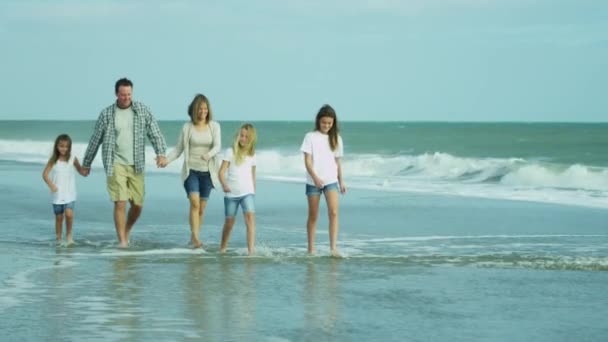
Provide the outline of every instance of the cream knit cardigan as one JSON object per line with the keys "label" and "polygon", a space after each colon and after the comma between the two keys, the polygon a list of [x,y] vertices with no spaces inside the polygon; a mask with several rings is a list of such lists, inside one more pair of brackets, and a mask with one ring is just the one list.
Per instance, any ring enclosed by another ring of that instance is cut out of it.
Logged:
{"label": "cream knit cardigan", "polygon": [[[189,166],[188,162],[189,150],[189,143],[193,128],[193,124],[190,122],[186,122],[183,126],[175,148],[167,155],[168,162],[171,162],[179,158],[182,153],[184,153],[184,161],[181,174],[181,179],[183,183],[189,175]],[[221,160],[217,160],[218,154],[221,150],[221,129],[219,123],[210,120],[209,125],[212,137],[212,147],[208,153],[211,157],[208,165],[211,178],[214,188],[218,188],[220,184],[218,176],[219,167],[221,164]]]}

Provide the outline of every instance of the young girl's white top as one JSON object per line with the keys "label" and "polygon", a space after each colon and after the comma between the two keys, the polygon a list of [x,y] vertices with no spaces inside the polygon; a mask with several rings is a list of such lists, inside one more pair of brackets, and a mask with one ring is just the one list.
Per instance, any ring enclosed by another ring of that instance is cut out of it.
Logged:
{"label": "young girl's white top", "polygon": [[231,191],[229,193],[225,193],[225,197],[238,197],[250,194],[254,194],[254,182],[252,174],[252,167],[256,165],[256,155],[250,156],[245,156],[241,164],[237,166],[232,148],[228,148],[224,155],[223,160],[228,161],[230,164],[226,173],[226,182]]}
{"label": "young girl's white top", "polygon": [[[313,169],[316,174],[322,181],[324,185],[338,182],[337,164],[335,159],[343,157],[343,145],[342,138],[338,135],[338,143],[334,152],[331,150],[329,142],[329,136],[318,131],[314,131],[306,134],[300,150],[311,155],[312,159]],[[307,184],[315,185],[313,179],[307,171]]]}
{"label": "young girl's white top", "polygon": [[58,160],[53,167],[51,173],[51,180],[57,188],[56,192],[52,193],[52,204],[65,204],[76,200],[76,185],[75,176],[74,155],[67,161]]}

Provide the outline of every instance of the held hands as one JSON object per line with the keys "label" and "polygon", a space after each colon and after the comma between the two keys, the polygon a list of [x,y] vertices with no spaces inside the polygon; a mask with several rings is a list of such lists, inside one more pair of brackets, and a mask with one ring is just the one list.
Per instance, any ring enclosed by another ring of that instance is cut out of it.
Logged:
{"label": "held hands", "polygon": [[84,168],[80,168],[82,169],[78,171],[81,176],[86,177],[90,174],[90,168],[88,168],[82,167]]}
{"label": "held hands", "polygon": [[158,156],[157,155],[156,160],[157,167],[162,168],[166,167],[169,164],[166,157],[164,156]]}

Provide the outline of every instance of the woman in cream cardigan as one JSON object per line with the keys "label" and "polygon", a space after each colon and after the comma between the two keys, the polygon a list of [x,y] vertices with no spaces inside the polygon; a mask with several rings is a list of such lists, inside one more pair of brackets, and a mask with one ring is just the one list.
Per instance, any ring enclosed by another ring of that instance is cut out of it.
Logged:
{"label": "woman in cream cardigan", "polygon": [[203,247],[199,236],[205,210],[211,189],[220,185],[218,178],[218,164],[216,157],[221,148],[221,131],[219,123],[214,121],[209,100],[203,94],[197,94],[189,106],[188,111],[191,121],[184,124],[175,147],[167,156],[167,162],[162,167],[167,165],[184,154],[184,160],[181,174],[181,178],[190,203],[189,220],[191,232],[191,246],[195,248]]}

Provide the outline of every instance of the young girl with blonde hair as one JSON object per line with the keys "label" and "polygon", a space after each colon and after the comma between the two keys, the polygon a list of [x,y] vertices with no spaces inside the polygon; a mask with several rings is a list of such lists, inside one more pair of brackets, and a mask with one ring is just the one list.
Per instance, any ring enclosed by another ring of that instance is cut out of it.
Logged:
{"label": "young girl with blonde hair", "polygon": [[246,123],[241,126],[236,135],[232,147],[227,149],[219,172],[219,179],[225,193],[224,201],[225,207],[225,222],[223,228],[220,250],[223,254],[226,250],[230,235],[235,222],[235,217],[239,206],[241,206],[244,216],[247,229],[247,244],[249,256],[254,253],[255,233],[255,205],[254,200],[256,184],[256,157],[255,148],[257,140],[256,130],[253,125]]}

